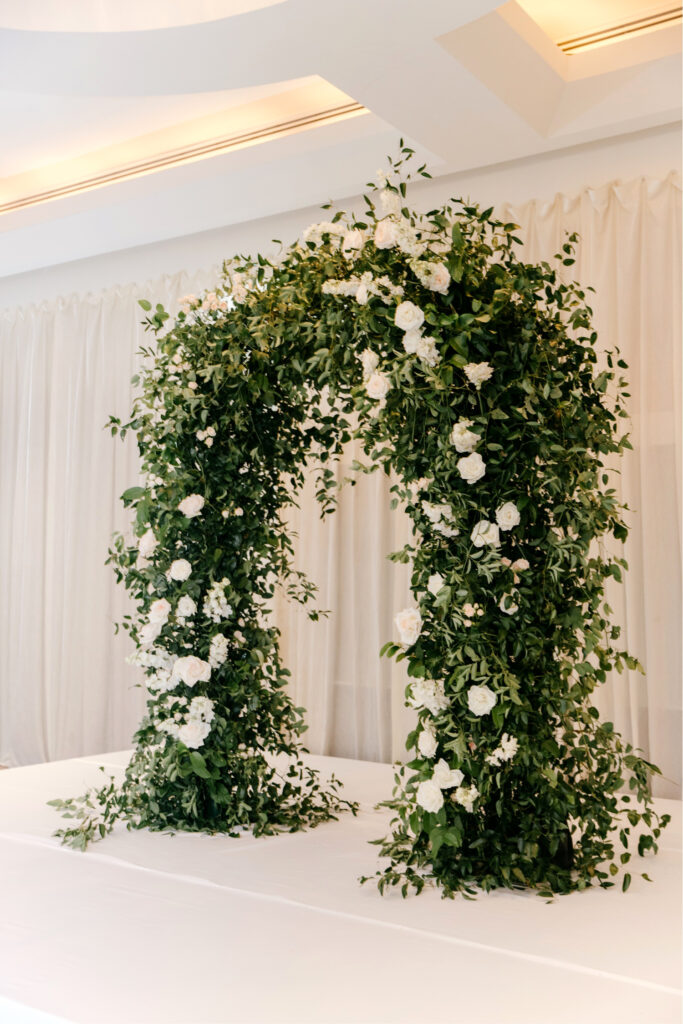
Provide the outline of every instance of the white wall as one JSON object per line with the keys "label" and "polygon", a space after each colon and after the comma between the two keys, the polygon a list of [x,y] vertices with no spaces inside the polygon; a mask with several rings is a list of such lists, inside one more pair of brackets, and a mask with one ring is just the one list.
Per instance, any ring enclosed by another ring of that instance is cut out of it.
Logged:
{"label": "white wall", "polygon": [[[486,206],[509,202],[516,204],[529,199],[550,200],[558,191],[571,196],[586,185],[597,187],[617,178],[624,181],[643,176],[663,179],[672,169],[681,169],[681,123],[654,129],[458,174],[416,183],[413,189],[414,205],[424,208],[439,205],[452,196],[470,197]],[[182,237],[0,279],[0,309],[51,300],[68,294],[94,292],[135,281],[141,283],[182,270],[192,272],[220,267],[221,260],[238,252],[270,251],[273,237],[291,242],[307,224],[322,218],[319,209],[308,207],[258,220],[216,228],[211,231]],[[340,198],[339,206],[348,210],[358,204],[358,198]],[[376,169],[369,168],[368,179]],[[207,272],[207,285],[212,275]]]}

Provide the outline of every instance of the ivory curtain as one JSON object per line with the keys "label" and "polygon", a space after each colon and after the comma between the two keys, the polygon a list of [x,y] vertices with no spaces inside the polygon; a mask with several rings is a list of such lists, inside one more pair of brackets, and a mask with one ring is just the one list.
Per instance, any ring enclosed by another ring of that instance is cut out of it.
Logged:
{"label": "ivory curtain", "polygon": [[[0,763],[28,763],[126,746],[144,703],[135,672],[126,665],[127,640],[113,635],[113,622],[123,614],[126,598],[103,563],[112,529],[126,529],[117,496],[137,478],[134,444],[114,442],[102,428],[109,414],[126,415],[136,351],[143,337],[137,298],[146,296],[173,306],[180,295],[212,284],[216,271],[186,275],[0,314],[0,562],[5,573],[0,599]],[[674,174],[664,181],[640,180],[498,211],[520,225],[527,259],[550,258],[571,230],[581,234],[575,276],[596,288],[593,305],[602,348],[618,345],[630,367],[633,452],[624,460],[619,487],[632,511],[626,553],[631,569],[624,588],[615,588],[612,603],[626,646],[646,665],[647,678],[631,672],[608,681],[597,702],[620,731],[660,765],[667,777],[656,786],[660,795],[680,796],[681,581],[680,490],[681,398],[680,296],[681,292],[680,182]],[[293,516],[299,564],[320,586],[318,605],[333,614],[317,623],[279,599],[275,608],[295,700],[308,708],[308,746],[315,752],[377,760],[400,758],[411,716],[402,708],[405,677],[399,665],[376,658],[381,644],[392,636],[393,613],[409,602],[408,569],[385,560],[408,536],[406,519],[389,509],[389,480],[379,472],[342,487],[338,511],[321,524],[312,490],[306,489]],[[349,450],[337,469],[339,481],[347,477],[355,453]]]}

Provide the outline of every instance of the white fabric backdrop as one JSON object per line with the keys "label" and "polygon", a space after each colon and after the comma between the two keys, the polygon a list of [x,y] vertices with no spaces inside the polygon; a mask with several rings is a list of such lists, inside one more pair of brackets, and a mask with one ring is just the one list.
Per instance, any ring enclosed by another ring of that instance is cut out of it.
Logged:
{"label": "white fabric backdrop", "polygon": [[[69,756],[127,745],[143,702],[132,671],[124,663],[126,640],[112,636],[112,623],[122,613],[124,596],[103,564],[111,530],[126,526],[116,499],[137,473],[133,445],[115,444],[101,428],[110,412],[125,416],[130,403],[129,380],[140,340],[138,297],[148,296],[172,306],[179,295],[211,285],[216,274],[208,271],[191,279],[185,275],[0,315],[0,517],[0,560],[5,576],[0,603],[0,763],[18,763]],[[598,703],[622,732],[661,765],[668,779],[657,786],[660,795],[680,796],[681,605],[680,600],[681,284],[679,179],[673,175],[663,182],[642,180],[500,211],[521,225],[527,259],[548,258],[560,247],[565,229],[582,235],[576,276],[597,289],[593,303],[603,348],[618,344],[630,367],[633,452],[625,459],[621,479],[632,530],[625,553],[632,567],[625,588],[615,589],[613,604],[627,646],[648,668],[647,680],[633,673],[608,682]],[[283,651],[293,674],[293,697],[308,708],[308,744],[313,751],[381,761],[401,756],[408,718],[402,707],[405,678],[399,665],[377,659],[377,650],[391,635],[392,614],[408,600],[407,569],[387,562],[384,555],[402,544],[408,526],[400,514],[389,511],[388,481],[379,472],[343,489],[337,513],[321,524],[312,493],[305,492],[292,522],[299,534],[299,563],[321,586],[319,605],[332,611],[331,618],[312,624],[298,608],[277,603],[276,618],[283,631]],[[338,472],[344,478],[354,453],[348,452]]]}

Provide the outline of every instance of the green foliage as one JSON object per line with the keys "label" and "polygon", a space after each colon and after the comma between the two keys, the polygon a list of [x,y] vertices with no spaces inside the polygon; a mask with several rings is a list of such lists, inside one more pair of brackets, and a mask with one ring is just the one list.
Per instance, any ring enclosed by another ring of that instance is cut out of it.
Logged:
{"label": "green foliage", "polygon": [[[122,817],[133,827],[262,833],[314,824],[349,806],[298,761],[304,719],[285,692],[287,678],[267,609],[277,583],[304,605],[313,602],[316,587],[295,569],[284,516],[308,474],[315,473],[322,515],[334,510],[337,492],[330,465],[352,435],[360,438],[369,461],[353,468],[364,473],[378,466],[395,474],[394,497],[413,519],[414,541],[391,558],[412,563],[412,589],[421,624],[415,643],[386,643],[380,653],[408,661],[409,700],[418,681],[443,682],[443,702],[419,710],[419,727],[407,738],[412,760],[396,774],[391,833],[378,844],[389,865],[379,874],[379,886],[419,891],[432,880],[449,896],[502,887],[534,887],[544,897],[613,881],[616,843],[627,849],[632,828],[639,828],[638,854],[654,853],[665,819],[653,814],[648,785],[655,768],[629,747],[591,705],[591,695],[613,669],[640,667],[618,646],[603,592],[608,577],[620,581],[627,563],[603,550],[606,537],[623,541],[628,533],[605,466],[626,448],[623,364],[616,351],[599,362],[586,292],[559,274],[573,263],[575,236],[568,239],[555,263],[526,264],[517,257],[517,227],[461,201],[419,217],[405,206],[405,181],[391,178],[367,195],[364,217],[315,225],[276,259],[239,257],[226,263],[221,289],[186,304],[168,331],[162,306],[145,322],[156,335],[130,422],[111,419],[112,434],[136,433],[147,485],[125,491],[138,538],[152,534],[157,545],[148,558],[116,536],[109,559],[137,603],[137,616],[123,624],[137,642],[148,679],[148,710],[136,736],[136,752],[120,789],[110,784],[79,802],[59,804],[78,824],[60,834],[80,849]],[[444,784],[442,805],[429,811],[417,798],[419,786],[433,779],[435,758],[421,753],[429,730],[435,735],[438,759],[470,789]],[[212,716],[206,737],[190,749],[175,735],[188,701],[199,695],[211,701]],[[226,636],[226,658],[193,686],[173,677],[174,659],[190,654],[208,663],[217,631]],[[471,484],[463,475],[451,431],[466,419],[486,473]],[[475,546],[471,532],[510,502],[521,519],[494,542]],[[410,301],[424,314],[420,345],[395,324],[396,307]],[[171,608],[151,649],[144,635],[153,603],[165,598]],[[217,623],[203,611],[208,591],[218,585],[230,611]],[[477,715],[470,708],[472,686],[495,694],[495,706]],[[169,577],[170,564],[180,557],[191,563],[191,575],[181,582]],[[178,505],[191,494],[205,500],[199,515],[185,516]],[[485,363],[493,372],[476,386],[463,368]],[[569,829],[575,846],[572,869],[559,856]],[[194,601],[196,614],[180,615],[179,600]],[[514,754],[496,755],[512,737]],[[404,148],[392,174],[412,155]]]}

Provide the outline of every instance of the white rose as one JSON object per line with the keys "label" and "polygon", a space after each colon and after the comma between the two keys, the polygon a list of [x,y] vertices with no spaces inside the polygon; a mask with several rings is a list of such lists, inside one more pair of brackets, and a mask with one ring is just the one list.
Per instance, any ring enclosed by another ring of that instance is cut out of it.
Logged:
{"label": "white rose", "polygon": [[416,802],[426,811],[432,813],[436,813],[443,807],[444,801],[443,793],[437,783],[431,779],[423,782],[418,786],[416,793]]}
{"label": "white rose", "polygon": [[403,339],[403,346],[405,351],[409,354],[416,354],[422,335],[422,331],[419,329],[412,329],[405,332]]}
{"label": "white rose", "polygon": [[500,506],[496,511],[496,520],[500,528],[505,531],[511,530],[520,523],[520,514],[516,505],[512,502],[508,502]]}
{"label": "white rose", "polygon": [[386,396],[391,388],[391,384],[388,378],[383,374],[379,372],[373,372],[366,383],[366,392],[371,399],[376,400],[384,400]]}
{"label": "white rose", "polygon": [[398,238],[398,230],[396,224],[390,219],[385,219],[377,223],[374,235],[374,243],[377,249],[386,249],[391,248],[397,244]]}
{"label": "white rose", "polygon": [[418,738],[418,749],[421,755],[426,758],[431,758],[435,755],[438,745],[434,729],[431,723],[427,723],[420,732]]}
{"label": "white rose", "polygon": [[180,726],[177,732],[177,739],[187,747],[195,749],[201,746],[208,735],[210,731],[210,724],[199,719],[192,719],[181,726]]}
{"label": "white rose", "polygon": [[519,605],[515,603],[515,599],[517,596],[517,591],[514,590],[502,596],[499,606],[500,610],[509,615],[515,614],[519,610]]}
{"label": "white rose", "polygon": [[178,510],[182,512],[186,517],[191,518],[200,514],[204,506],[205,502],[204,498],[200,495],[196,494],[192,494],[183,499],[177,506]]}
{"label": "white rose", "polygon": [[362,248],[364,244],[364,237],[362,231],[358,229],[354,229],[347,231],[342,240],[342,251],[346,252],[354,250],[358,250]]}
{"label": "white rose", "polygon": [[189,595],[183,595],[178,602],[176,609],[177,616],[184,618],[190,618],[196,613],[197,609],[196,603],[194,601]]}
{"label": "white rose", "polygon": [[147,647],[151,646],[160,634],[163,624],[162,622],[148,622],[141,627],[138,631],[138,642],[140,646]]}
{"label": "white rose", "polygon": [[481,385],[491,377],[494,371],[488,362],[470,363],[463,368],[465,374],[470,382],[474,384],[479,391]]}
{"label": "white rose", "polygon": [[480,454],[473,451],[470,455],[460,458],[457,462],[457,468],[462,478],[470,484],[476,482],[484,476],[486,471],[486,465]]}
{"label": "white rose", "polygon": [[169,571],[169,575],[171,579],[181,582],[187,580],[191,574],[192,568],[190,562],[185,559],[177,559],[172,562]]}
{"label": "white rose", "polygon": [[494,546],[499,546],[500,542],[498,525],[485,520],[480,520],[474,527],[471,534],[471,540],[475,547],[482,547],[487,544]]}
{"label": "white rose", "polygon": [[497,696],[487,685],[474,685],[469,688],[467,698],[469,708],[472,713],[478,716],[482,716],[490,712],[497,702]]}
{"label": "white rose", "polygon": [[441,263],[431,263],[429,266],[430,272],[427,287],[438,293],[444,294],[448,292],[451,282],[451,276],[447,266]]}
{"label": "white rose", "polygon": [[139,539],[138,544],[138,550],[140,555],[144,558],[149,558],[158,545],[158,543],[152,529],[148,529]]}
{"label": "white rose", "polygon": [[462,783],[464,777],[462,772],[458,769],[451,769],[445,759],[441,758],[434,766],[433,775],[433,780],[442,790],[458,786]]}
{"label": "white rose", "polygon": [[164,597],[154,602],[150,607],[148,617],[149,623],[165,623],[167,620],[171,610],[171,605]]}
{"label": "white rose", "polygon": [[395,622],[400,638],[401,643],[406,646],[411,646],[417,641],[422,629],[422,619],[418,609],[408,608],[398,613],[395,617]]}
{"label": "white rose", "polygon": [[199,682],[205,682],[209,680],[211,672],[211,667],[207,662],[193,655],[177,658],[173,668],[173,677],[181,679],[187,686],[193,686]]}
{"label": "white rose", "polygon": [[394,322],[397,327],[406,332],[420,328],[424,321],[424,312],[417,306],[409,301],[405,301],[399,304],[395,312]]}
{"label": "white rose", "polygon": [[409,705],[417,709],[426,708],[432,715],[436,715],[449,706],[449,701],[445,694],[444,682],[440,680],[433,680],[417,679],[412,682],[410,689]]}
{"label": "white rose", "polygon": [[469,429],[473,421],[468,419],[459,420],[452,428],[451,437],[451,442],[459,453],[468,453],[472,452],[480,440],[480,436]]}
{"label": "white rose", "polygon": [[436,596],[443,586],[444,584],[444,579],[442,575],[438,573],[430,575],[427,585],[427,589],[432,595]]}

